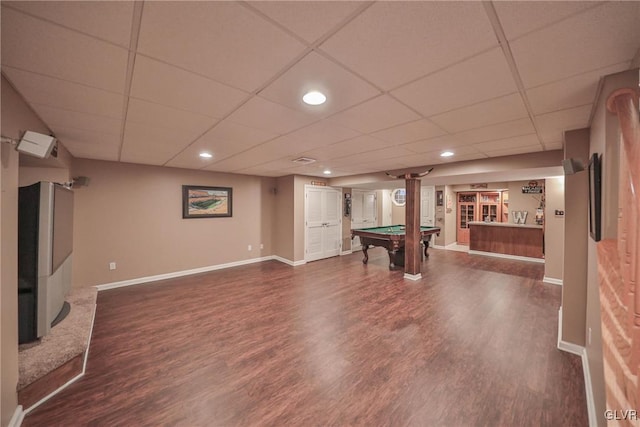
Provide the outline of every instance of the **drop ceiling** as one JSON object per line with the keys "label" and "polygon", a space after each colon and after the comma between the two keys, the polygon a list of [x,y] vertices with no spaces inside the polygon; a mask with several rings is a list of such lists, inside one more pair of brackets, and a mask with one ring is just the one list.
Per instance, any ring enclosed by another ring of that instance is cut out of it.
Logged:
{"label": "drop ceiling", "polygon": [[[640,2],[110,2],[2,2],[2,73],[74,157],[266,176],[301,174],[320,176],[327,167],[335,177],[442,163],[561,149],[563,131],[589,126],[600,77],[629,69],[640,60]],[[321,90],[328,98],[322,106],[306,106],[300,98],[309,90]],[[291,161],[302,156],[318,160],[302,166]],[[457,153],[446,160],[438,155],[447,149]],[[210,160],[198,157],[201,150],[214,154]]]}

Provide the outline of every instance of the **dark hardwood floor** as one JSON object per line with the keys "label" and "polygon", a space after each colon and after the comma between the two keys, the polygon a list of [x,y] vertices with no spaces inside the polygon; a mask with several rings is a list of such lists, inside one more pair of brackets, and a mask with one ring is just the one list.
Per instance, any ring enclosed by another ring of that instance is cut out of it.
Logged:
{"label": "dark hardwood floor", "polygon": [[560,287],[542,283],[544,265],[434,250],[422,265],[422,281],[403,280],[403,271],[389,271],[386,250],[371,249],[369,264],[363,266],[361,253],[314,262],[295,268],[273,261],[149,284],[100,292],[86,376],[25,417],[24,426],[127,426],[160,425],[187,426],[348,426],[588,426],[581,358],[556,350]]}

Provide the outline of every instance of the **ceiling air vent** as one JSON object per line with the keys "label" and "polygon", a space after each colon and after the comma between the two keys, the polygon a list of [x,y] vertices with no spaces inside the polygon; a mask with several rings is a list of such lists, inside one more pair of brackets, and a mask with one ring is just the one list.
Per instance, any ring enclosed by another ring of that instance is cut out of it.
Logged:
{"label": "ceiling air vent", "polygon": [[291,161],[298,164],[305,165],[310,164],[315,162],[317,160],[310,158],[305,157],[301,157],[293,160]]}

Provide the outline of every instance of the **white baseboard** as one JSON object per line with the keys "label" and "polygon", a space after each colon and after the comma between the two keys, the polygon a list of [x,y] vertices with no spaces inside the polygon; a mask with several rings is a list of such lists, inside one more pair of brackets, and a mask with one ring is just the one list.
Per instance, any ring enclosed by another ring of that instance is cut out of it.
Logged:
{"label": "white baseboard", "polygon": [[446,247],[442,245],[439,245],[431,244],[430,243],[429,248],[440,249],[445,249]]}
{"label": "white baseboard", "polygon": [[87,347],[84,353],[83,361],[82,370],[78,375],[68,381],[64,384],[35,403],[24,411],[23,417],[28,414],[39,406],[47,401],[51,398],[56,395],[67,387],[83,377],[86,371],[86,368],[91,340],[95,319],[96,310],[96,306],[94,304],[93,314],[88,338]]}
{"label": "white baseboard", "polygon": [[185,276],[195,274],[244,265],[275,259],[290,265],[297,265],[290,261],[280,257],[274,256],[265,256],[267,257],[256,258],[221,264],[193,269],[174,272],[144,277],[98,285],[96,287],[99,291],[135,285],[150,282]]}
{"label": "white baseboard", "polygon": [[343,251],[339,254],[342,256],[349,255],[353,253],[353,251],[351,250],[346,250],[348,251]]}
{"label": "white baseboard", "polygon": [[551,284],[553,284],[561,286],[563,285],[563,281],[562,279],[558,279],[545,276],[543,278],[543,282]]}
{"label": "white baseboard", "polygon": [[9,422],[8,427],[19,427],[24,419],[25,413],[22,406],[18,405],[15,410],[12,417]]}
{"label": "white baseboard", "polygon": [[598,423],[592,384],[589,366],[588,361],[588,357],[587,350],[588,349],[584,348],[581,356],[583,369],[584,380],[585,384],[586,398],[587,407],[588,411],[589,427],[597,427]]}
{"label": "white baseboard", "polygon": [[273,255],[270,259],[276,260],[291,266],[298,266],[306,264],[305,260],[294,261],[275,255]]}
{"label": "white baseboard", "polygon": [[562,335],[562,322],[563,316],[562,305],[558,312],[558,322],[557,349],[574,354],[578,356],[582,356],[584,350],[583,346],[578,345],[564,341]]}
{"label": "white baseboard", "polygon": [[479,255],[510,259],[516,260],[534,262],[539,263],[543,263],[546,261],[543,259],[530,257],[520,256],[505,254],[473,250],[469,250],[469,255]]}
{"label": "white baseboard", "polygon": [[558,349],[581,357],[584,350],[584,347],[574,344],[565,341],[559,340],[557,346]]}
{"label": "white baseboard", "polygon": [[404,273],[404,278],[407,279],[414,281],[417,281],[422,279],[421,273],[414,274]]}
{"label": "white baseboard", "polygon": [[581,346],[567,342],[562,339],[562,308],[560,306],[558,318],[558,338],[557,349],[574,354],[581,357],[584,380],[589,423],[589,427],[597,427],[598,425],[593,389],[589,367],[587,349]]}

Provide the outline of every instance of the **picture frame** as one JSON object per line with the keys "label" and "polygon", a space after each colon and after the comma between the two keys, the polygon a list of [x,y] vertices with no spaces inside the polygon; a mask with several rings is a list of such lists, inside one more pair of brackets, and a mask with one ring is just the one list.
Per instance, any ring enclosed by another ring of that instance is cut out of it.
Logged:
{"label": "picture frame", "polygon": [[203,218],[232,217],[232,188],[228,187],[219,187],[192,185],[182,185],[182,219]]}
{"label": "picture frame", "polygon": [[436,193],[436,206],[443,206],[444,202],[444,198],[443,191],[441,190],[437,190]]}
{"label": "picture frame", "polygon": [[594,153],[590,159],[588,168],[589,178],[589,229],[591,238],[597,242],[601,240],[601,199],[602,181],[601,158],[598,153]]}

